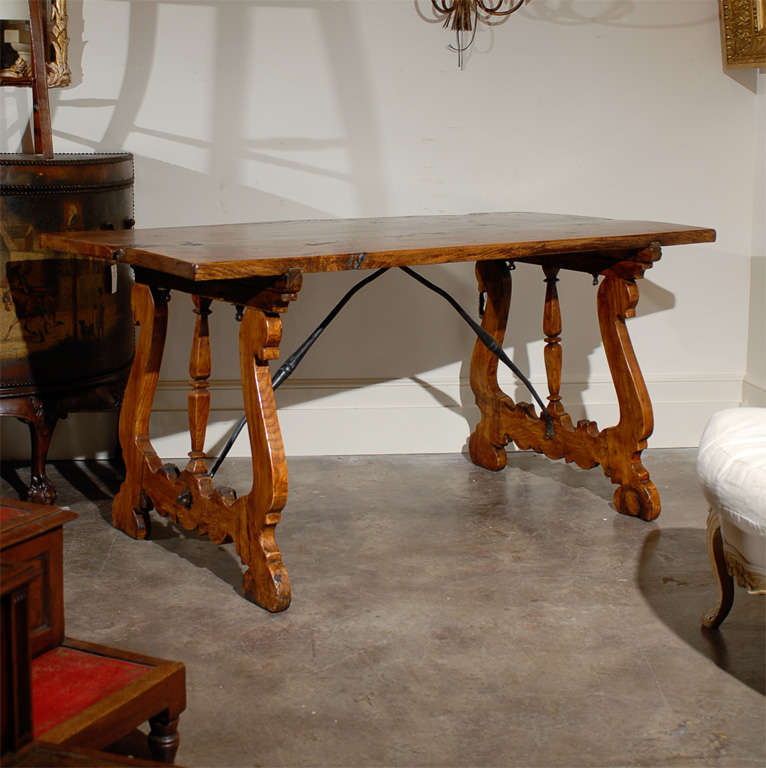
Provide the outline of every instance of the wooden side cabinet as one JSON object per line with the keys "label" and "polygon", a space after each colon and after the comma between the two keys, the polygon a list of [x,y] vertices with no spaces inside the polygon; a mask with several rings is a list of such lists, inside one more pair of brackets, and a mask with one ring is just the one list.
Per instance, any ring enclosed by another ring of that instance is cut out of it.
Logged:
{"label": "wooden side cabinet", "polygon": [[0,563],[35,562],[39,568],[38,576],[29,584],[29,608],[30,654],[32,658],[59,645],[63,640],[65,635],[63,601],[63,524],[78,516],[70,510],[39,504],[0,499]]}
{"label": "wooden side cabinet", "polygon": [[0,563],[0,622],[1,648],[0,689],[2,693],[2,732],[0,740],[0,756],[17,751],[32,739],[32,713],[28,619],[29,595],[30,585],[39,579],[39,564],[32,562]]}

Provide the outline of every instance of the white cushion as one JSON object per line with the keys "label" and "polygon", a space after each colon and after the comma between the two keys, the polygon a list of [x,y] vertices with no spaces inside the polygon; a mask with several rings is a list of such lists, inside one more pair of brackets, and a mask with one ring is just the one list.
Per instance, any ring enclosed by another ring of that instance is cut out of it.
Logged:
{"label": "white cushion", "polygon": [[709,502],[738,521],[745,528],[766,536],[766,408],[737,408],[719,411],[710,419],[701,439],[697,462],[697,470],[702,482],[705,494]]}
{"label": "white cushion", "polygon": [[697,469],[707,501],[719,512],[725,549],[734,554],[762,578],[766,575],[766,408],[737,408],[719,411],[710,420],[703,433],[698,452]]}

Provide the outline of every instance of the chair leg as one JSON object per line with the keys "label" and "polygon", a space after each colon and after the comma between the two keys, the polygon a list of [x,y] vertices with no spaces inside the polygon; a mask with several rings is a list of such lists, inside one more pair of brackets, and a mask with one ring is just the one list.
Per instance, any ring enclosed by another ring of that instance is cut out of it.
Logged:
{"label": "chair leg", "polygon": [[733,604],[734,594],[734,586],[733,579],[728,570],[725,558],[719,516],[715,509],[711,508],[707,519],[707,545],[708,553],[719,587],[719,605],[710,612],[703,616],[702,621],[703,626],[712,629],[717,629],[729,613]]}
{"label": "chair leg", "polygon": [[174,762],[175,756],[181,739],[177,731],[179,717],[170,718],[167,711],[149,719],[150,733],[148,737],[149,746],[153,759],[170,764]]}

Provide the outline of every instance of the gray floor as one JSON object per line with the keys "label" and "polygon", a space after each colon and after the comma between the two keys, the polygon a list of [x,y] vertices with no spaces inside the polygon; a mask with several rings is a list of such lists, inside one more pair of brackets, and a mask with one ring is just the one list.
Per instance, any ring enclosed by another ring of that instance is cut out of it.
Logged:
{"label": "gray floor", "polygon": [[[738,590],[733,611],[718,634],[701,631],[698,619],[716,597],[705,548],[705,505],[695,477],[693,450],[647,452],[646,460],[665,506],[660,521],[650,524],[614,514],[610,484],[598,469],[586,472],[530,454],[511,454],[507,471],[495,474],[473,467],[462,455],[291,459],[290,496],[277,536],[293,584],[293,606],[273,616],[240,598],[240,569],[230,545],[218,546],[156,518],[152,542],[136,542],[109,527],[110,502],[120,480],[109,463],[59,463],[50,470],[60,499],[81,515],[65,532],[66,617],[69,635],[186,662],[188,708],[182,719],[178,762],[187,766],[758,766],[766,764],[764,685],[766,600]],[[249,473],[246,460],[229,460],[218,475],[221,482],[246,491]],[[6,496],[26,478],[24,469],[5,468],[0,490]]]}

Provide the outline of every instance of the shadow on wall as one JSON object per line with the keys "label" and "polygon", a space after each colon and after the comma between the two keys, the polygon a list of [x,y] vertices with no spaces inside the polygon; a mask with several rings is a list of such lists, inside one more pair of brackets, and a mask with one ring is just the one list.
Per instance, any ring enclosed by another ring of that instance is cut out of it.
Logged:
{"label": "shadow on wall", "polygon": [[[246,94],[253,77],[273,77],[276,73],[252,71],[247,65],[253,9],[278,7],[276,2],[213,2],[216,29],[211,138],[208,142],[137,125],[137,117],[155,69],[161,2],[129,3],[128,52],[121,89],[116,99],[69,99],[59,90],[53,96],[54,110],[113,108],[101,140],[90,142],[79,136],[58,131],[56,135],[88,146],[95,151],[114,151],[128,146],[132,135],[149,135],[174,143],[202,148],[210,154],[206,174],[147,157],[136,157],[137,194],[151,190],[169,224],[327,217],[329,212],[240,183],[243,163],[251,160],[299,170],[311,176],[336,178],[352,186],[359,215],[385,215],[391,208],[366,56],[361,44],[354,3],[303,2],[294,7],[314,12],[327,54],[344,135],[330,144],[345,151],[350,165],[347,175],[283,157],[286,149],[295,154],[316,149],[317,139],[275,137],[254,141],[247,138]],[[454,363],[461,354],[461,376],[466,380],[474,336],[450,308],[401,273],[387,275],[355,300],[307,358],[298,376],[321,379],[382,380],[408,377]],[[587,383],[590,372],[588,357],[601,346],[595,311],[595,291],[586,275],[561,274],[560,293],[564,325],[563,340],[565,361],[577,360],[576,379]],[[523,371],[530,372],[529,345],[541,342],[544,289],[541,270],[525,266],[514,273],[514,294],[506,346]],[[307,276],[298,307],[285,316],[284,356],[298,345],[357,278],[355,274]],[[214,362],[213,379],[237,379],[239,374],[233,313],[219,305],[211,319]],[[620,24],[632,11],[635,3],[616,1],[595,19],[579,13],[577,3],[538,1],[526,10],[544,22]],[[178,341],[167,349],[163,379],[185,379],[190,336],[191,303],[177,301],[171,308],[169,338]],[[471,265],[444,265],[423,270],[475,314],[477,298]],[[645,280],[641,285],[650,301],[639,302],[639,315],[673,307],[673,295]],[[566,404],[576,419],[583,410],[582,393]],[[81,56],[83,41],[72,35],[72,59]],[[510,393],[516,400],[532,400],[522,388]],[[456,403],[442,393],[464,415],[472,402]],[[70,29],[84,31],[81,21],[75,20]]]}
{"label": "shadow on wall", "polygon": [[708,24],[718,18],[716,11],[711,14],[709,5],[705,3],[700,4],[700,17],[692,21],[687,20],[674,22],[669,19],[661,24],[630,21],[629,17],[637,11],[640,4],[633,0],[616,0],[606,3],[595,3],[590,0],[535,0],[526,7],[526,12],[534,18],[541,21],[563,25],[595,24],[604,26],[631,29],[644,29],[686,27]]}
{"label": "shadow on wall", "polygon": [[[609,27],[630,29],[683,28],[707,24],[717,21],[719,17],[717,12],[710,13],[708,4],[700,3],[700,15],[698,19],[674,22],[669,20],[660,24],[630,22],[628,18],[636,9],[637,3],[633,0],[617,0],[606,5],[585,0],[536,0],[527,7],[527,11],[535,20],[562,25],[598,24]],[[722,60],[722,70],[724,74],[756,94],[758,76],[756,68],[733,69],[725,67]]]}
{"label": "shadow on wall", "polygon": [[733,609],[718,631],[701,627],[701,617],[715,606],[718,598],[716,585],[706,551],[706,533],[704,529],[665,528],[653,530],[645,537],[639,559],[637,579],[642,594],[659,618],[682,640],[720,668],[761,694],[766,693],[766,599],[760,596],[751,596],[743,589],[736,587]]}

